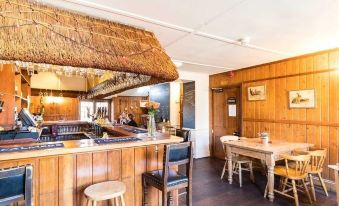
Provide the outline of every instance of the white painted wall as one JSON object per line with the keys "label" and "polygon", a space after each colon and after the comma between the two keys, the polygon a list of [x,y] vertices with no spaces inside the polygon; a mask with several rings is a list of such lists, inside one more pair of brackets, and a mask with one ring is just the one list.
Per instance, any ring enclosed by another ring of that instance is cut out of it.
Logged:
{"label": "white painted wall", "polygon": [[[192,130],[192,137],[195,142],[195,158],[200,158],[210,156],[209,141],[209,75],[203,73],[188,71],[179,70],[179,79],[184,80],[188,80],[195,81],[195,121],[196,129]],[[171,115],[172,113],[172,106],[171,108]]]}

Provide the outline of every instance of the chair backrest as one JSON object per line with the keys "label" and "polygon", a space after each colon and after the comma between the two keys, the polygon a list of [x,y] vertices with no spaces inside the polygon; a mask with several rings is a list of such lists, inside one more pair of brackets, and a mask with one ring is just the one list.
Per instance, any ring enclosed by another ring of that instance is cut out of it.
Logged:
{"label": "chair backrest", "polygon": [[228,135],[220,137],[220,140],[222,144],[223,149],[225,154],[227,154],[226,148],[224,143],[226,142],[233,141],[238,141],[239,139],[239,137],[237,136],[231,135]]}
{"label": "chair backrest", "polygon": [[191,182],[193,162],[193,157],[192,142],[185,142],[183,143],[175,144],[171,144],[165,145],[164,153],[163,172],[164,173],[163,177],[164,185],[167,185],[168,175],[169,175],[170,167],[172,167],[182,165],[186,165],[186,175]]}
{"label": "chair backrest", "polygon": [[176,136],[182,137],[184,139],[184,143],[185,142],[191,141],[191,132],[190,130],[182,129],[176,129]]}
{"label": "chair backrest", "polygon": [[315,150],[307,151],[307,155],[308,153],[311,157],[310,162],[310,167],[311,171],[320,172],[322,171],[323,166],[325,159],[327,155],[327,150],[325,149],[319,149]]}
{"label": "chair backrest", "polygon": [[[305,176],[307,175],[307,171],[306,170],[308,165],[310,161],[311,156],[307,154],[305,155],[281,155],[285,160],[285,164],[287,176],[292,176],[290,175],[299,176]],[[293,167],[293,173],[291,173],[290,167],[290,163],[292,163]]]}
{"label": "chair backrest", "polygon": [[19,167],[13,168],[0,170],[0,205],[7,205],[18,202],[23,199],[25,200],[25,206],[32,206],[32,175],[33,169],[31,165],[26,166]]}

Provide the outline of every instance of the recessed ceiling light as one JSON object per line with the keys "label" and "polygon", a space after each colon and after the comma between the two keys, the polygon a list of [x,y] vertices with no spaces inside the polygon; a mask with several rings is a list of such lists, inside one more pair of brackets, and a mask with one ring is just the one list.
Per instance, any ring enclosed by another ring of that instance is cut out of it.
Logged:
{"label": "recessed ceiling light", "polygon": [[173,60],[173,62],[177,68],[183,66],[183,62],[179,61]]}

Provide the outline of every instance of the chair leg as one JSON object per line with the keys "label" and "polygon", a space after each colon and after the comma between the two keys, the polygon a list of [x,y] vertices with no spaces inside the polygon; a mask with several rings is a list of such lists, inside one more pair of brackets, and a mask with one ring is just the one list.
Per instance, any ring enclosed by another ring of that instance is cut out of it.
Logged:
{"label": "chair leg", "polygon": [[251,162],[249,163],[250,177],[252,182],[255,183],[255,179],[253,171],[253,163]]}
{"label": "chair leg", "polygon": [[284,191],[288,182],[288,178],[284,178],[282,187],[282,191]]}
{"label": "chair leg", "polygon": [[168,193],[164,191],[162,191],[162,206],[168,206],[169,205],[168,202],[167,196],[168,198]]}
{"label": "chair leg", "polygon": [[96,201],[93,200],[93,202],[92,206],[96,206],[96,204],[97,206]]}
{"label": "chair leg", "polygon": [[174,206],[173,196],[172,192],[169,192],[168,195],[169,199],[168,197],[168,205],[170,206]]}
{"label": "chair leg", "polygon": [[241,163],[238,163],[238,167],[239,181],[240,187],[242,187],[242,167]]}
{"label": "chair leg", "polygon": [[187,190],[186,199],[186,205],[188,206],[192,206],[192,189],[191,185],[188,185],[187,189],[185,190]]}
{"label": "chair leg", "polygon": [[317,174],[320,181],[323,189],[326,195],[327,197],[328,195],[328,194],[326,186],[322,178],[321,173],[319,173]]}
{"label": "chair leg", "polygon": [[147,201],[147,191],[148,193],[147,189],[148,190],[146,181],[143,177],[143,204],[144,206],[148,206]]}
{"label": "chair leg", "polygon": [[295,201],[295,205],[298,206],[299,206],[299,203],[297,191],[295,180],[292,180],[293,192]]}
{"label": "chair leg", "polygon": [[314,202],[315,200],[316,202],[315,186],[314,188],[313,178],[312,174],[309,174],[309,180],[310,178],[309,182],[310,181],[311,190]]}
{"label": "chair leg", "polygon": [[228,163],[227,159],[226,161],[223,168],[221,176],[221,179],[223,179],[226,169]]}
{"label": "chair leg", "polygon": [[264,198],[268,197],[267,196],[268,190],[268,182],[267,182],[264,193]]}
{"label": "chair leg", "polygon": [[120,196],[121,201],[121,205],[124,206],[125,206],[125,203],[123,195]]}
{"label": "chair leg", "polygon": [[304,179],[302,181],[303,186],[304,186],[307,197],[310,203],[311,205],[312,203],[312,202],[310,194],[307,186]]}
{"label": "chair leg", "polygon": [[114,200],[115,206],[119,206],[118,197],[114,198]]}
{"label": "chair leg", "polygon": [[90,206],[91,201],[87,198],[86,199],[86,205],[89,206]]}

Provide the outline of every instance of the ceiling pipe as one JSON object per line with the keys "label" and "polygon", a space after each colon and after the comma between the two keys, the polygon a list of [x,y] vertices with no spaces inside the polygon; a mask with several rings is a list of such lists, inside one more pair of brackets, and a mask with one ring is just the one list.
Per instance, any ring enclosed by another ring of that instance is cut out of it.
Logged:
{"label": "ceiling pipe", "polygon": [[74,4],[100,10],[105,12],[112,13],[134,19],[149,23],[170,29],[183,32],[202,37],[238,46],[253,49],[262,51],[276,54],[285,56],[289,56],[290,54],[283,52],[262,47],[250,44],[243,44],[239,41],[203,32],[193,29],[169,23],[151,18],[140,15],[122,10],[101,5],[93,2],[89,2],[85,0],[62,0],[60,1],[68,2]]}

